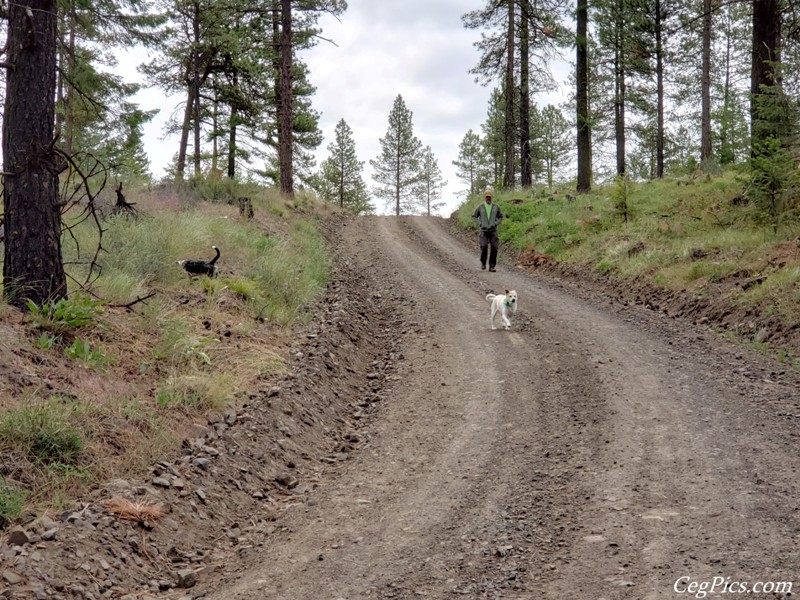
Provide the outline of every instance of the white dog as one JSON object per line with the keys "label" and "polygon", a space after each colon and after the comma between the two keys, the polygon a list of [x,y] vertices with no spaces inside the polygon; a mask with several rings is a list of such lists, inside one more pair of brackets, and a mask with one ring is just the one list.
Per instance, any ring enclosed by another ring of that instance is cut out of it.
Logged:
{"label": "white dog", "polygon": [[487,294],[486,299],[491,305],[491,326],[492,330],[496,330],[495,323],[495,315],[499,312],[502,318],[504,329],[510,329],[511,325],[509,318],[509,314],[515,314],[517,309],[517,292],[514,290],[505,290],[505,294],[498,295],[492,294]]}

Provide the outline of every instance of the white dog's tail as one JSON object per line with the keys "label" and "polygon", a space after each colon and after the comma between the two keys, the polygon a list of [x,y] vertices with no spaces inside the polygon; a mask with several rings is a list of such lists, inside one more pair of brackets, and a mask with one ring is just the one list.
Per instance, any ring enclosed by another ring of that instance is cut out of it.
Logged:
{"label": "white dog's tail", "polygon": [[490,303],[493,301],[496,296],[496,295],[491,293],[486,295],[486,301]]}

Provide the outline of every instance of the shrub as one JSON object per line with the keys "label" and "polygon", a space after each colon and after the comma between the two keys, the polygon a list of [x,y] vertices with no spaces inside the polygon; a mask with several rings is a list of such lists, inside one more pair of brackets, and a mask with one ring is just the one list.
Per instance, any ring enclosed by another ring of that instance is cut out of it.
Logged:
{"label": "shrub", "polygon": [[74,329],[94,324],[99,316],[103,314],[103,309],[100,303],[85,295],[78,294],[71,298],[64,298],[57,301],[49,301],[39,306],[31,300],[27,300],[27,307],[36,324],[41,328],[56,334],[61,334]]}

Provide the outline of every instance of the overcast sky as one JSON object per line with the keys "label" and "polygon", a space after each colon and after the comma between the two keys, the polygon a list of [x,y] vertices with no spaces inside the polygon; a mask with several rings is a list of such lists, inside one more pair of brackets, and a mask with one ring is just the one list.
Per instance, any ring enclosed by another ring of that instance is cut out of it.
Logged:
{"label": "overcast sky", "polygon": [[[364,178],[369,187],[373,186],[369,161],[380,154],[379,141],[387,133],[389,113],[398,94],[402,95],[407,107],[413,114],[414,133],[424,146],[430,145],[447,184],[442,199],[448,204],[441,214],[450,214],[460,201],[456,195],[467,186],[456,178],[452,161],[457,158],[459,145],[469,128],[479,133],[481,125],[486,119],[490,88],[479,86],[468,71],[477,63],[478,55],[472,43],[479,39],[479,33],[462,27],[461,15],[482,5],[485,0],[350,0],[341,21],[326,17],[321,23],[325,37],[333,40],[337,46],[324,42],[305,54],[313,84],[318,87],[313,106],[322,113],[320,123],[325,139],[321,153],[323,159],[327,154],[327,145],[334,139],[334,127],[342,117],[353,130],[357,153],[364,164]],[[379,211],[383,209],[383,201],[376,201]]]}
{"label": "overcast sky", "polygon": [[[316,153],[317,165],[328,156],[327,146],[334,140],[334,128],[341,118],[352,128],[357,154],[364,165],[363,178],[369,189],[374,185],[369,161],[379,156],[379,139],[386,135],[389,114],[397,94],[402,95],[407,107],[413,114],[414,133],[424,146],[430,145],[446,182],[442,199],[447,205],[438,213],[447,217],[460,202],[467,184],[456,179],[452,161],[457,158],[459,145],[469,128],[478,133],[486,118],[491,87],[480,86],[468,71],[477,63],[478,54],[473,44],[480,39],[480,32],[463,28],[461,17],[464,13],[483,6],[486,0],[348,0],[348,9],[339,20],[326,16],[321,19],[322,35],[335,43],[322,41],[312,50],[302,52],[301,57],[308,65],[312,84],[318,89],[311,103],[321,115],[319,124],[325,138]],[[172,102],[151,93],[142,96],[142,108],[161,108],[161,113],[148,127],[146,147],[154,174],[160,178],[176,149],[176,142],[161,142],[163,125],[179,99]],[[383,200],[374,199],[378,212],[384,212]]]}

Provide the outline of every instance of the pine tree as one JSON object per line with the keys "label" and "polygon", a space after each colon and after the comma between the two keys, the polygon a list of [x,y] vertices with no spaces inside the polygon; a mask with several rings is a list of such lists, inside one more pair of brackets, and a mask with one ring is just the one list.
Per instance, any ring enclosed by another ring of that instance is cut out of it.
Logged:
{"label": "pine tree", "polygon": [[120,180],[139,180],[149,177],[147,160],[142,143],[143,126],[157,111],[144,112],[129,99],[140,89],[139,85],[127,83],[119,76],[108,72],[103,67],[116,67],[117,59],[111,48],[125,48],[132,44],[152,44],[154,32],[163,21],[163,17],[153,9],[153,2],[132,0],[67,0],[60,3],[58,72],[56,114],[56,130],[61,149],[82,167],[86,153],[91,153],[91,161],[97,160],[106,165],[112,178]]}
{"label": "pine tree", "polygon": [[786,125],[779,116],[779,111],[772,110],[775,103],[780,101],[782,93],[782,81],[780,47],[782,32],[781,5],[780,0],[764,0],[753,3],[752,60],[751,83],[751,137],[753,148],[752,153],[761,152],[759,146],[768,139],[779,135],[782,128]]}
{"label": "pine tree", "polygon": [[[314,168],[312,152],[323,140],[318,126],[319,114],[311,108],[311,97],[316,90],[309,82],[307,66],[298,57],[298,50],[312,47],[319,38],[318,19],[322,13],[341,14],[347,6],[342,0],[273,0],[261,4],[237,0],[229,0],[224,4],[210,0],[159,0],[170,16],[170,26],[162,33],[162,53],[141,70],[169,94],[184,93],[186,100],[181,122],[169,122],[170,133],[181,133],[175,169],[176,179],[183,180],[187,160],[194,158],[195,175],[202,174],[201,161],[210,157],[214,169],[226,153],[228,177],[234,177],[241,168],[268,179],[290,194],[293,190],[295,178],[307,182]],[[189,137],[194,132],[194,154],[188,153]],[[211,140],[211,151],[203,150]],[[217,143],[226,136],[228,144]]]}
{"label": "pine tree", "polygon": [[540,111],[536,110],[531,111],[533,118],[533,129],[536,133],[534,144],[536,148],[535,157],[541,162],[543,174],[548,187],[552,189],[555,179],[555,173],[569,163],[569,156],[574,144],[570,126],[560,109],[552,105],[548,105]]}
{"label": "pine tree", "polygon": [[422,152],[421,142],[414,136],[413,130],[412,113],[406,106],[402,96],[398,94],[389,115],[389,124],[385,137],[379,140],[381,151],[380,156],[370,161],[373,171],[373,180],[379,185],[373,190],[376,196],[385,200],[387,207],[394,205],[395,216],[415,211],[415,197],[420,179]]}
{"label": "pine tree", "polygon": [[352,130],[345,120],[341,119],[335,129],[335,141],[329,144],[327,148],[330,156],[321,163],[320,173],[315,181],[315,187],[322,198],[356,214],[370,214],[374,213],[374,207],[370,202],[365,183],[362,177],[363,162],[358,161]]}
{"label": "pine tree", "polygon": [[503,170],[505,162],[505,143],[504,139],[505,125],[505,117],[501,93],[500,89],[495,89],[490,97],[488,109],[487,119],[482,126],[482,139],[484,146],[484,154],[487,158],[488,177],[493,187],[500,187],[502,183]]}
{"label": "pine tree", "polygon": [[516,86],[515,82],[516,0],[489,0],[483,9],[470,11],[461,17],[466,28],[488,30],[475,45],[481,53],[478,65],[471,70],[485,83],[499,78],[501,72],[503,84],[501,90],[504,110],[503,131],[503,170],[502,185],[506,188],[513,188],[515,181],[515,152],[516,132],[515,106]]}
{"label": "pine tree", "polygon": [[465,135],[459,147],[459,156],[452,164],[457,168],[456,176],[467,184],[466,192],[468,196],[475,194],[486,188],[489,183],[487,161],[485,153],[485,147],[480,136],[470,129]]}
{"label": "pine tree", "polygon": [[718,154],[720,164],[724,165],[745,159],[749,154],[749,112],[747,86],[742,86],[743,81],[749,83],[749,56],[751,49],[745,42],[750,36],[749,31],[750,24],[747,18],[748,6],[733,3],[724,6],[720,15],[718,33],[721,48],[718,73],[715,78],[715,94],[720,100],[716,109],[712,114],[712,118],[716,124],[719,147]]}
{"label": "pine tree", "polygon": [[434,155],[430,146],[426,146],[422,151],[421,170],[419,188],[418,194],[420,199],[419,203],[423,213],[428,216],[442,207],[446,204],[441,200],[443,188],[447,183],[443,178],[437,160]]}

